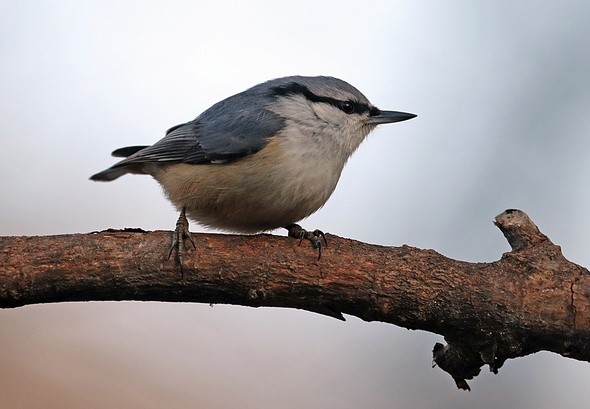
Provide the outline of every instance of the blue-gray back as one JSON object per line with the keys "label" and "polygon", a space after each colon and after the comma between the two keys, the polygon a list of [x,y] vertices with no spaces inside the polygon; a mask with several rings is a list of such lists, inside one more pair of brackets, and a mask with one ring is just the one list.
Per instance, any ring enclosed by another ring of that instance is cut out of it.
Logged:
{"label": "blue-gray back", "polygon": [[141,162],[180,162],[196,164],[230,160],[254,153],[262,149],[269,142],[270,138],[277,134],[284,125],[284,121],[281,117],[267,109],[272,99],[268,88],[262,89],[255,87],[218,102],[192,121],[170,128],[166,133],[165,137],[152,145],[140,150],[118,164],[123,165]]}
{"label": "blue-gray back", "polygon": [[280,89],[288,89],[294,83],[301,85],[312,92],[330,96],[336,98],[346,99],[352,96],[360,102],[368,103],[364,95],[348,83],[333,77],[310,77],[293,76],[275,79],[257,85],[245,91],[227,98],[215,104],[192,121],[178,125],[168,130],[165,137],[153,145],[141,149],[114,166],[120,166],[141,162],[180,162],[196,164],[231,160],[260,151],[285,125],[285,120],[269,109],[281,93]]}

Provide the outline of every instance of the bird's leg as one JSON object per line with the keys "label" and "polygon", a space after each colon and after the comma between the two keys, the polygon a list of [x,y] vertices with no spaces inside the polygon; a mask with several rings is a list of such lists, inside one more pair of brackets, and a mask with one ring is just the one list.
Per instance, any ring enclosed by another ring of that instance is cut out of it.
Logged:
{"label": "bird's leg", "polygon": [[314,248],[318,250],[318,260],[321,258],[323,247],[327,247],[327,240],[325,234],[320,230],[308,231],[304,229],[298,224],[293,224],[285,227],[288,231],[288,236],[300,239],[299,245],[305,239],[309,240]]}
{"label": "bird's leg", "polygon": [[168,254],[168,258],[170,258],[173,251],[176,250],[176,260],[178,260],[181,269],[181,273],[183,270],[183,254],[187,250],[184,244],[184,240],[187,239],[191,242],[192,246],[196,249],[196,246],[190,234],[189,229],[189,223],[185,213],[185,208],[183,207],[181,211],[178,219],[176,225],[173,235],[172,245]]}

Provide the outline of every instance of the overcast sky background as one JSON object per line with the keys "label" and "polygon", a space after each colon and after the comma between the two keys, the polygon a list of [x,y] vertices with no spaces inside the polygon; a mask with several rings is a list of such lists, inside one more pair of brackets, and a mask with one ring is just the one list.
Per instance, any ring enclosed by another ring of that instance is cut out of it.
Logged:
{"label": "overcast sky background", "polygon": [[[114,228],[172,229],[178,216],[151,178],[130,175],[108,184],[91,183],[87,177],[115,163],[109,152],[121,146],[154,143],[172,126],[192,119],[214,102],[268,79],[292,74],[337,76],[353,84],[380,108],[417,113],[417,119],[383,127],[374,132],[350,160],[334,194],[324,208],[304,222],[302,226],[377,244],[431,248],[449,257],[470,261],[494,261],[510,247],[491,221],[506,208],[522,208],[573,262],[590,267],[590,159],[590,3],[584,0],[555,2],[325,1],[272,2],[118,1],[2,1],[0,7],[0,235],[39,235],[85,232]],[[442,337],[350,317],[344,322],[302,311],[209,305],[122,302],[43,305],[0,311],[0,406],[15,408],[360,408],[587,408],[590,365],[545,352],[508,362],[496,376],[483,369],[469,393],[458,391],[449,375],[431,367],[431,347]],[[205,231],[194,222],[191,230]]]}

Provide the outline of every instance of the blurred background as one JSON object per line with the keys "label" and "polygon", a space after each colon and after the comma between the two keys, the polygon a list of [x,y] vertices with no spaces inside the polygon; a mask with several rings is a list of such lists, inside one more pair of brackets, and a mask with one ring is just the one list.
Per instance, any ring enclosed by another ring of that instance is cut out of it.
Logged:
{"label": "blurred background", "polygon": [[[541,2],[516,0],[510,2],[366,1],[231,2],[227,1],[22,1],[0,2],[0,235],[49,235],[117,228],[174,229],[177,214],[149,177],[127,176],[110,184],[91,183],[87,177],[115,163],[109,152],[121,146],[155,143],[169,127],[192,119],[214,102],[268,79],[292,74],[337,76],[353,84],[380,108],[417,113],[417,119],[383,127],[372,134],[349,161],[335,193],[325,207],[301,224],[305,227],[382,245],[428,247],[455,259],[484,262],[497,260],[510,247],[491,221],[506,208],[522,208],[573,262],[589,267],[590,217],[590,115],[590,3],[586,1]],[[508,362],[496,376],[483,369],[469,393],[457,390],[450,376],[431,365],[431,349],[441,336],[348,317],[346,323],[303,311],[214,305],[125,302],[93,302],[29,306],[0,312],[0,408],[359,408],[587,408],[590,365],[545,352]],[[205,231],[194,222],[191,230]]]}

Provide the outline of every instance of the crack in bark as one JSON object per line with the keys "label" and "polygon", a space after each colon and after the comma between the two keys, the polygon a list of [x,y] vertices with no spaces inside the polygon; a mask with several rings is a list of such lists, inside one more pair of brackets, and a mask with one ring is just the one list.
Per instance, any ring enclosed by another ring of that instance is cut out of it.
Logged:
{"label": "crack in bark", "polygon": [[575,331],[576,327],[576,323],[577,311],[575,304],[575,290],[574,288],[575,284],[575,280],[571,283],[570,287],[571,295],[570,305],[572,312],[572,316],[573,328]]}

